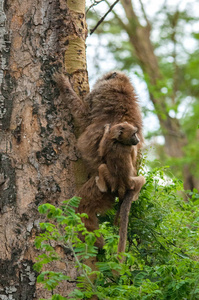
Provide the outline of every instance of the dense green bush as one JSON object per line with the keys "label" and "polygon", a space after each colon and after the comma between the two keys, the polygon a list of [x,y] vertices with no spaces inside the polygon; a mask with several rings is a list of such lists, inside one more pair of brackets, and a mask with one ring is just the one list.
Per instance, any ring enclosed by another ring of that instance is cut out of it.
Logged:
{"label": "dense green bush", "polygon": [[[52,300],[71,299],[87,299],[96,294],[99,299],[128,299],[155,299],[159,300],[164,299],[178,300],[187,299],[191,300],[199,299],[199,249],[198,245],[199,227],[198,223],[199,219],[199,194],[195,190],[187,196],[183,191],[182,182],[165,174],[166,169],[155,169],[146,174],[146,183],[140,194],[139,200],[133,203],[129,220],[128,239],[124,263],[119,263],[117,254],[118,234],[118,228],[112,225],[115,213],[114,209],[108,212],[107,216],[101,218],[100,230],[93,233],[88,233],[81,221],[80,215],[76,214],[74,208],[78,206],[80,200],[76,197],[64,202],[60,209],[48,204],[44,204],[39,207],[40,213],[45,214],[52,221],[40,224],[43,231],[36,239],[36,247],[44,252],[38,256],[35,270],[42,273],[38,276],[38,282],[43,283],[45,288],[52,290],[58,285],[61,280],[70,280],[69,276],[49,271],[41,272],[42,267],[54,260],[60,260],[50,241],[54,240],[63,246],[69,248],[73,255],[78,269],[81,276],[77,278],[77,288],[66,299],[60,295],[52,295]],[[106,242],[103,251],[99,254],[94,245],[95,239],[102,232]],[[84,262],[88,257],[98,256],[98,271],[93,272]],[[86,243],[81,242],[78,237],[78,232],[82,232],[85,237]],[[96,279],[94,283],[90,281],[90,276],[95,272]]]}

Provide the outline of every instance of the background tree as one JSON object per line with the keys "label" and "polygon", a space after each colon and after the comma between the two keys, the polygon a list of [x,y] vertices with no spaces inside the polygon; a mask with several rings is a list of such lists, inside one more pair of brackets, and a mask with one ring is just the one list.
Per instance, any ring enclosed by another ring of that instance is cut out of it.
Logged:
{"label": "background tree", "polygon": [[[164,138],[164,148],[160,145],[156,146],[162,162],[169,162],[176,175],[183,179],[185,189],[199,188],[199,174],[197,169],[198,153],[198,120],[199,118],[197,105],[198,101],[198,69],[196,66],[198,63],[198,31],[196,31],[197,19],[194,15],[194,1],[189,1],[192,5],[188,5],[182,8],[179,3],[171,6],[165,0],[154,17],[146,14],[147,6],[155,3],[152,1],[144,4],[141,0],[138,2],[131,0],[122,0],[113,8],[112,12],[98,28],[96,32],[99,36],[100,41],[106,33],[106,45],[113,54],[121,69],[129,70],[134,69],[139,77],[146,82],[150,100],[154,107],[149,110],[158,116],[160,127],[159,131],[148,132],[149,137],[161,134]],[[94,27],[92,19],[99,20],[102,15],[101,11],[102,7],[108,9],[114,1],[93,1],[95,4],[100,3],[95,9],[95,13],[90,12],[91,20],[89,24]],[[143,109],[146,115],[150,112],[148,109]],[[192,47],[187,47],[188,42],[192,44]]]}
{"label": "background tree", "polygon": [[[77,92],[82,98],[88,90],[88,85],[85,54],[86,25],[85,20],[85,2],[81,0],[77,1],[41,0],[20,1],[14,0],[0,1],[0,61],[1,65],[0,76],[1,91],[0,96],[0,233],[0,299],[28,300],[37,299],[48,295],[43,293],[39,286],[36,287],[36,276],[32,268],[34,257],[38,254],[33,246],[35,233],[38,229],[40,219],[37,209],[38,205],[45,202],[56,204],[60,203],[73,195],[82,178],[81,166],[78,160],[78,153],[75,147],[74,125],[70,114],[58,100],[58,91],[55,87],[52,80],[52,73],[65,67]],[[65,270],[66,273],[70,273],[75,280],[75,272],[71,255],[67,254],[57,245],[58,250],[63,258],[62,262],[52,268]],[[66,296],[76,283],[66,283],[60,287]]]}

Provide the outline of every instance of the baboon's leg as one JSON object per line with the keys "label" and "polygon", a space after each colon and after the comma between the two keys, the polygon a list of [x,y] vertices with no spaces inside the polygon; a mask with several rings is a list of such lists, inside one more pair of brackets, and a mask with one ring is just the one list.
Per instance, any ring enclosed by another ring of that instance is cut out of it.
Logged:
{"label": "baboon's leg", "polygon": [[[86,228],[89,232],[93,232],[94,230],[99,229],[98,219],[96,215],[97,214],[93,214],[89,213],[88,218],[83,218],[82,220],[84,223]],[[103,248],[104,244],[104,240],[102,236],[100,234],[100,236],[96,238],[95,246],[99,248]],[[84,235],[83,237],[80,233],[80,237],[84,242]]]}
{"label": "baboon's leg", "polygon": [[107,192],[108,188],[107,186],[107,182],[105,180],[105,174],[103,173],[108,172],[108,170],[105,164],[101,164],[98,169],[99,175],[100,176],[96,176],[96,184],[100,191],[103,192]]}
{"label": "baboon's leg", "polygon": [[116,188],[116,181],[114,177],[111,174],[108,169],[106,164],[101,164],[98,169],[99,173],[99,176],[96,177],[96,184],[101,192],[106,192],[108,189],[109,186],[111,188],[111,192],[115,192]]}
{"label": "baboon's leg", "polygon": [[144,176],[138,176],[136,177],[132,177],[131,179],[132,183],[131,190],[132,188],[134,192],[133,201],[136,201],[138,199],[139,193],[142,187],[145,183],[146,181]]}

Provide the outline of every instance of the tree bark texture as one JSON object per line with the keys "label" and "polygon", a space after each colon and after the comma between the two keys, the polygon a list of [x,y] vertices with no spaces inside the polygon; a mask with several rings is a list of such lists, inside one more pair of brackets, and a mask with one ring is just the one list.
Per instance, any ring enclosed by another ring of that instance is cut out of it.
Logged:
{"label": "tree bark texture", "polygon": [[[1,86],[0,97],[0,246],[0,299],[29,300],[52,296],[36,284],[36,275],[33,270],[34,259],[38,254],[34,247],[34,238],[39,229],[40,217],[37,210],[38,205],[47,202],[55,205],[73,196],[77,187],[81,182],[83,174],[81,165],[78,160],[79,156],[75,143],[74,127],[72,117],[69,111],[63,108],[58,90],[52,80],[52,74],[57,70],[66,70],[70,77],[78,94],[83,97],[88,90],[88,83],[85,53],[85,40],[87,33],[85,19],[85,2],[81,0],[4,0],[0,0],[0,82]],[[73,259],[70,254],[66,254],[57,245],[63,261],[56,265],[52,265],[52,269],[59,271],[63,270],[75,280],[76,276]],[[60,288],[62,296],[66,296],[74,287],[76,283],[63,283]]]}
{"label": "tree bark texture", "polygon": [[[182,130],[179,122],[177,118],[172,118],[169,116],[166,104],[166,100],[163,95],[159,98],[156,97],[154,91],[157,90],[156,85],[161,79],[161,71],[159,66],[157,57],[155,54],[153,46],[151,41],[150,34],[151,26],[147,19],[146,20],[147,25],[143,26],[140,24],[139,19],[134,10],[132,0],[121,0],[121,3],[124,9],[128,23],[125,23],[115,14],[118,20],[121,25],[126,31],[129,37],[129,40],[133,47],[136,58],[144,73],[148,74],[149,80],[149,87],[150,97],[152,101],[157,114],[165,141],[165,150],[168,156],[178,158],[183,156],[183,148],[188,142],[186,137]],[[183,171],[184,181],[184,185],[185,189],[199,188],[199,180],[195,178],[190,169],[188,165],[185,165]]]}

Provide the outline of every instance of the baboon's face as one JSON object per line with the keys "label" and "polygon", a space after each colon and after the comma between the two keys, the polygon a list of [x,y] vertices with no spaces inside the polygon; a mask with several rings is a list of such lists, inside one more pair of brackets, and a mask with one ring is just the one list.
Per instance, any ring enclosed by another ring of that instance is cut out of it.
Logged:
{"label": "baboon's face", "polygon": [[135,133],[131,136],[130,143],[131,141],[131,145],[137,145],[140,141],[137,135],[137,133]]}
{"label": "baboon's face", "polygon": [[111,131],[113,131],[113,135],[114,139],[121,143],[125,145],[137,145],[139,142],[140,141],[137,135],[137,133],[138,129],[132,125],[127,123],[128,122],[124,122],[116,125],[112,127]]}

